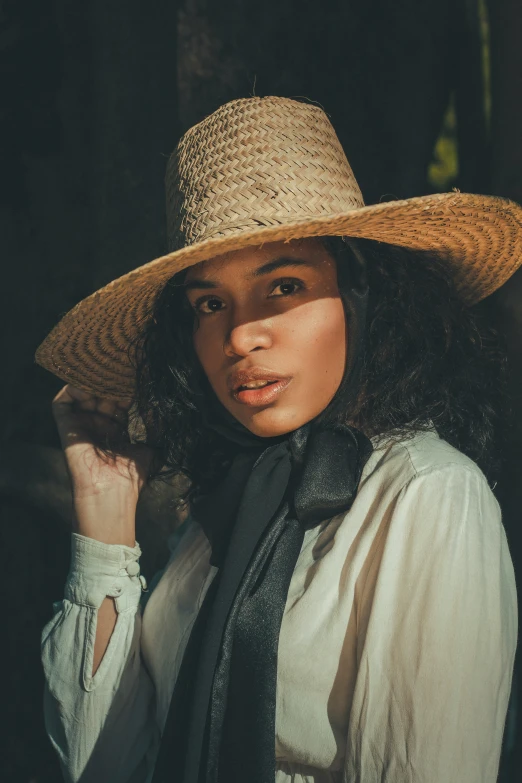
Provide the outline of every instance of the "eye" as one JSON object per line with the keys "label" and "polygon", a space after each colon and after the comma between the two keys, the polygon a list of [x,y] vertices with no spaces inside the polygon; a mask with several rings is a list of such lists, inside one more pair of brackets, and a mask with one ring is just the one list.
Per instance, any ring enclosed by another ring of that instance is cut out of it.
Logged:
{"label": "eye", "polygon": [[272,292],[279,287],[283,293],[277,294],[271,294],[271,296],[275,296],[277,297],[281,296],[286,297],[291,296],[295,294],[300,290],[304,289],[304,284],[299,280],[292,278],[283,278],[273,282]]}
{"label": "eye", "polygon": [[[222,308],[219,306],[223,304],[221,300],[216,297],[212,296],[208,296],[206,297],[202,297],[197,300],[196,301],[193,306],[194,310],[205,315],[209,315],[216,312],[219,312]],[[218,307],[215,307],[216,304]]]}

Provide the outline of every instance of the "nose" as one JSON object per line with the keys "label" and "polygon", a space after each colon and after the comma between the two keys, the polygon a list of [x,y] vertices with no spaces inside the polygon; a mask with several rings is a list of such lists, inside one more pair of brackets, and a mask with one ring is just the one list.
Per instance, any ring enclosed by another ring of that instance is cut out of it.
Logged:
{"label": "nose", "polygon": [[267,349],[272,346],[272,333],[268,319],[261,319],[255,320],[237,315],[229,326],[225,337],[224,346],[224,353],[228,356],[245,356],[256,350]]}

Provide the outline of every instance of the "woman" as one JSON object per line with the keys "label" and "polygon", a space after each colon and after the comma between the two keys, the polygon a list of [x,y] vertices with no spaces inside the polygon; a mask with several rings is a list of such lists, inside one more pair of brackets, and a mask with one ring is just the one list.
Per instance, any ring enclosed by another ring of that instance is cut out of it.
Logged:
{"label": "woman", "polygon": [[[516,644],[517,612],[513,570],[498,506],[484,472],[493,477],[500,359],[479,302],[501,285],[520,264],[521,208],[504,200],[454,193],[366,207],[335,133],[322,110],[287,98],[252,98],[229,103],[186,133],[168,164],[167,184],[170,254],[128,274],[83,301],[61,321],[38,350],[37,361],[69,382],[55,398],[54,410],[73,484],[75,519],[71,566],[64,596],[43,634],[47,727],[68,781],[258,781],[492,783],[497,775]],[[149,476],[159,473],[187,475],[189,515],[180,538],[143,611],[134,518],[139,492]],[[127,435],[141,421],[145,436]]]}

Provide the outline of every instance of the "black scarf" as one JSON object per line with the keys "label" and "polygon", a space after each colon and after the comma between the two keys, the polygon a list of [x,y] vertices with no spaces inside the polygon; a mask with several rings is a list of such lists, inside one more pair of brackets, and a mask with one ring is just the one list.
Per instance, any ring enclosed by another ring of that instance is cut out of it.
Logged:
{"label": "black scarf", "polygon": [[[243,783],[246,777],[253,783],[271,783],[275,776],[275,708],[279,633],[290,581],[301,550],[305,531],[349,509],[356,493],[362,469],[372,449],[370,441],[356,429],[335,421],[335,399],[321,415],[289,434],[271,439],[256,437],[214,399],[212,413],[206,424],[237,445],[237,452],[221,486],[191,506],[192,516],[200,523],[212,546],[211,564],[219,568],[207,592],[191,632],[176,681],[152,783]],[[348,365],[342,385],[356,383],[367,297],[367,290],[353,293]]]}

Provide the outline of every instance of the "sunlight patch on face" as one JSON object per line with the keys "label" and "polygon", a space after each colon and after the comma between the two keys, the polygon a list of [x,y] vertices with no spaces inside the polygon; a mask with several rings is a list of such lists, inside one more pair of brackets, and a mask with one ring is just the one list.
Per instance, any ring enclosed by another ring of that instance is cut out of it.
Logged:
{"label": "sunlight patch on face", "polygon": [[[192,269],[186,280],[188,298],[198,314],[199,325],[194,334],[194,347],[211,386],[219,400],[234,417],[254,433],[263,437],[272,437],[292,431],[316,416],[326,407],[335,394],[343,377],[346,353],[346,322],[344,308],[339,294],[335,261],[319,239],[304,239],[247,248],[212,259]],[[268,403],[255,403],[239,399],[230,388],[231,376],[238,371],[268,372],[292,381]]]}

